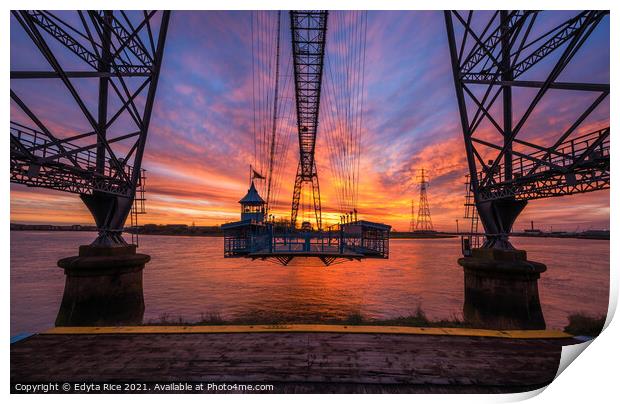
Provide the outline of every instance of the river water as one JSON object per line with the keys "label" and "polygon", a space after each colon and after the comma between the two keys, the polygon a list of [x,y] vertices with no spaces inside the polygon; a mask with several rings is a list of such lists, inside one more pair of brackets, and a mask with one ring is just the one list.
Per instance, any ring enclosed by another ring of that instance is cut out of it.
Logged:
{"label": "river water", "polygon": [[[271,262],[254,262],[244,259],[223,259],[223,238],[142,235],[139,251],[152,256],[144,271],[145,322],[181,318],[185,321],[199,321],[201,317],[215,315],[224,319],[267,318],[293,322],[318,322],[360,314],[366,318],[384,319],[414,314],[419,306],[433,320],[462,318],[463,290],[463,274],[456,261],[460,254],[460,239],[406,240],[390,240],[390,260],[367,260],[363,262],[348,262],[328,267],[318,266],[319,260],[293,263],[286,267]],[[528,251],[528,259],[545,263],[548,268],[539,281],[541,305],[549,329],[561,329],[566,325],[568,314],[579,312],[591,315],[601,315],[607,312],[609,284],[609,241],[541,238],[513,238],[513,245]],[[84,232],[37,232],[11,231],[11,334],[42,331],[53,326],[64,288],[64,273],[56,265],[57,259],[77,254],[78,246],[93,241],[96,234]]]}

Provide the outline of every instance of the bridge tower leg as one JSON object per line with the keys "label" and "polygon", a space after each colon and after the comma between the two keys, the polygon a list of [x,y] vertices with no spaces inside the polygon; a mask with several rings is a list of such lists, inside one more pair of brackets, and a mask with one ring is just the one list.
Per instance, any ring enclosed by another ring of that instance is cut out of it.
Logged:
{"label": "bridge tower leg", "polygon": [[[457,263],[463,267],[464,285],[463,317],[466,322],[476,327],[506,329],[545,329],[545,324],[538,295],[537,282],[540,273],[546,269],[544,265],[527,261],[525,251],[515,250],[508,240],[508,235],[516,219],[526,205],[527,201],[518,201],[512,196],[498,199],[484,200],[480,197],[480,178],[477,168],[477,158],[472,140],[473,132],[465,98],[468,90],[462,80],[462,53],[459,57],[453,24],[453,12],[446,11],[445,16],[455,85],[470,173],[470,186],[473,193],[475,206],[484,228],[486,239],[482,247],[473,249],[471,256],[460,258]],[[509,168],[512,160],[511,149],[512,117],[512,95],[510,86],[501,88],[503,104],[502,146],[505,152],[503,161],[505,165],[504,179],[509,180],[513,175]],[[496,35],[499,39],[492,37],[495,46],[500,46],[499,59],[502,80],[510,80],[509,20],[507,13],[502,11]],[[468,27],[472,14],[470,13],[465,24]]]}
{"label": "bridge tower leg", "polygon": [[123,229],[127,218],[132,208],[134,198],[108,194],[103,192],[93,191],[93,194],[81,194],[80,198],[86,206],[94,218],[98,233],[98,235],[91,245],[107,248],[116,246],[121,247],[128,245],[122,236]]}
{"label": "bridge tower leg", "polygon": [[[70,257],[60,260],[57,264],[64,269],[66,277],[64,294],[56,321],[56,326],[77,325],[129,325],[142,323],[145,308],[143,292],[143,269],[150,260],[150,255],[136,253],[136,245],[128,245],[122,237],[122,231],[135,199],[138,187],[142,186],[142,173],[141,164],[161,66],[170,12],[163,12],[157,46],[154,51],[151,82],[147,92],[140,130],[141,134],[136,142],[134,164],[130,179],[129,195],[112,195],[94,190],[91,194],[79,195],[95,219],[99,235],[91,245],[79,247],[79,257]],[[107,125],[108,81],[103,77],[100,82],[99,103],[99,124],[103,131],[99,139],[105,142],[105,129]],[[97,145],[97,171],[104,169],[106,155],[104,145]],[[111,35],[112,23],[104,24],[104,38]],[[103,70],[110,72],[109,64],[100,64]],[[111,22],[111,12],[105,12],[104,18]]]}
{"label": "bridge tower leg", "polygon": [[[132,206],[133,198],[129,196],[120,196],[94,190],[89,194],[81,194],[80,198],[93,216],[98,232],[98,236],[91,245],[104,247],[123,246],[127,244],[122,236],[122,230]],[[112,33],[113,15],[112,11],[103,11],[101,17],[101,56],[97,65],[97,71],[102,74],[99,80],[99,88],[97,130],[99,134],[97,139],[95,172],[99,175],[104,176],[106,167],[106,145],[107,139],[109,94],[112,52]]]}
{"label": "bridge tower leg", "polygon": [[[12,12],[11,23],[19,25],[41,54],[44,65],[39,69],[24,71],[11,71],[11,99],[37,128],[26,122],[11,122],[11,181],[29,186],[47,188],[78,194],[93,216],[99,235],[91,245],[80,246],[79,255],[62,259],[57,263],[65,272],[66,278],[64,294],[56,322],[60,326],[132,324],[141,322],[144,309],[142,286],[142,271],[150,256],[136,253],[136,246],[127,244],[121,235],[143,177],[141,165],[160,71],[170,15],[170,11],[75,11],[71,18],[66,18],[69,12],[57,13],[51,11],[25,10]],[[86,132],[75,134],[63,133],[72,130],[65,128],[51,131],[44,123],[47,111],[32,111],[21,97],[15,80],[58,79],[87,125]],[[87,101],[93,93],[98,94],[96,108],[90,109]],[[76,66],[80,66],[70,71],[62,66]],[[84,93],[88,85],[91,91]]]}
{"label": "bridge tower leg", "polygon": [[[602,20],[609,15],[609,11],[580,11],[556,26],[546,28],[539,11],[510,10],[485,13],[446,11],[445,18],[453,76],[467,158],[471,192],[487,238],[481,248],[472,250],[471,255],[458,259],[463,268],[465,291],[464,316],[466,321],[493,328],[544,328],[545,324],[538,297],[537,280],[546,268],[544,264],[527,260],[526,251],[514,249],[508,238],[515,220],[530,200],[587,192],[609,188],[609,126],[587,134],[579,133],[583,123],[608,97],[610,90],[609,83],[570,82],[557,81],[567,66],[580,55],[579,51]],[[548,100],[556,94],[555,102],[563,100],[557,96],[562,91],[576,91],[593,94],[581,113],[556,135],[551,128],[543,140],[522,137],[522,130],[543,99]],[[519,108],[513,108],[513,89],[530,88],[532,97],[521,97]],[[576,65],[587,75],[583,57]],[[527,72],[527,81],[519,78]],[[549,140],[554,134],[555,138],[550,145]]]}
{"label": "bridge tower leg", "polygon": [[[525,207],[529,200],[589,191],[608,187],[608,158],[603,158],[605,139],[609,137],[608,127],[602,130],[580,148],[573,146],[584,137],[575,134],[577,128],[609,94],[609,84],[561,83],[557,80],[599,23],[609,13],[598,11],[583,11],[539,35],[543,42],[534,47],[528,46],[532,32],[544,30],[536,16],[541,12],[513,10],[486,13],[446,11],[445,18],[453,76],[469,168],[470,187],[479,216],[484,228],[486,240],[481,248],[473,250],[471,256],[460,258],[458,262],[464,268],[465,293],[464,316],[467,321],[498,328],[544,328],[545,324],[538,299],[537,280],[546,267],[542,264],[527,260],[526,252],[514,248],[508,238],[515,220]],[[549,89],[594,92],[599,96],[564,131],[559,133],[552,145],[538,145],[539,141],[519,137],[521,130],[543,98],[549,99]],[[531,88],[535,96],[521,101],[525,108],[513,123],[513,88]],[[538,63],[550,55],[546,68],[537,68]],[[528,79],[524,81],[518,78],[527,71]],[[587,160],[592,161],[587,167],[583,163]]]}

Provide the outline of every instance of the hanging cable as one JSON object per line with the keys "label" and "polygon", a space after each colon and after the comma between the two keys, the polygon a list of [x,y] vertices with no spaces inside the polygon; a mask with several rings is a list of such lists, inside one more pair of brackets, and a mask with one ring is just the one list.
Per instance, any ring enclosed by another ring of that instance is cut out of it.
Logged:
{"label": "hanging cable", "polygon": [[343,215],[357,212],[359,196],[360,168],[362,137],[364,130],[365,68],[367,40],[367,12],[334,12],[336,28],[331,30],[332,39],[329,40],[333,47],[327,49],[326,64],[325,90],[323,94],[323,131],[326,141],[339,209]]}
{"label": "hanging cable", "polygon": [[280,38],[281,16],[281,11],[278,10],[276,36],[277,36],[276,45],[276,55],[274,85],[273,119],[272,120],[272,134],[270,142],[270,150],[268,171],[267,184],[267,212],[269,212],[269,205],[271,201],[271,194],[273,179],[274,160],[276,148],[276,132],[277,126],[278,100],[279,69],[280,51]]}
{"label": "hanging cable", "polygon": [[[331,37],[327,48],[320,107],[320,131],[328,156],[337,208],[344,215],[358,210],[361,146],[364,129],[365,69],[368,25],[367,12],[334,12],[334,28],[327,31]],[[292,55],[283,55],[281,46],[282,34],[280,12],[258,11],[251,14],[252,48],[252,74],[254,153],[253,166],[267,180],[258,182],[256,186],[265,197],[270,214],[278,209],[283,173],[289,165],[288,154],[296,129],[295,91],[293,87]],[[307,215],[313,211],[311,194],[306,194],[313,191],[303,188],[301,194],[302,219],[309,221]],[[288,60],[285,67],[281,72],[280,60]]]}

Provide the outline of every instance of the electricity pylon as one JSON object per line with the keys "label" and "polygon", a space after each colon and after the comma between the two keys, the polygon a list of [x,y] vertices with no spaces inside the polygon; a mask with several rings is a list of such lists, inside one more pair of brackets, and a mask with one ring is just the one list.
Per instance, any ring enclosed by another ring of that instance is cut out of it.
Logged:
{"label": "electricity pylon", "polygon": [[417,218],[415,231],[434,231],[432,223],[430,211],[430,207],[428,202],[427,195],[428,177],[426,177],[424,168],[422,168],[420,174],[417,178],[420,189],[420,193]]}

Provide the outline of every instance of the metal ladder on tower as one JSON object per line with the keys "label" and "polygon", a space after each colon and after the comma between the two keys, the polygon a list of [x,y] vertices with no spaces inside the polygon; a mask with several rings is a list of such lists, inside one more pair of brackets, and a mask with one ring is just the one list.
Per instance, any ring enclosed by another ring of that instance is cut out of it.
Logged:
{"label": "metal ladder on tower", "polygon": [[461,241],[462,251],[464,256],[471,256],[472,250],[474,248],[479,248],[481,244],[481,237],[478,232],[479,222],[479,216],[475,204],[473,192],[471,190],[469,176],[467,174],[465,184],[466,190],[464,207],[465,205],[465,219],[470,219],[470,229],[469,234],[461,236]]}
{"label": "metal ladder on tower", "polygon": [[146,213],[145,206],[145,200],[146,202],[145,193],[146,170],[142,168],[138,186],[136,188],[136,192],[130,213],[130,223],[131,243],[139,247],[139,232],[138,215]]}

